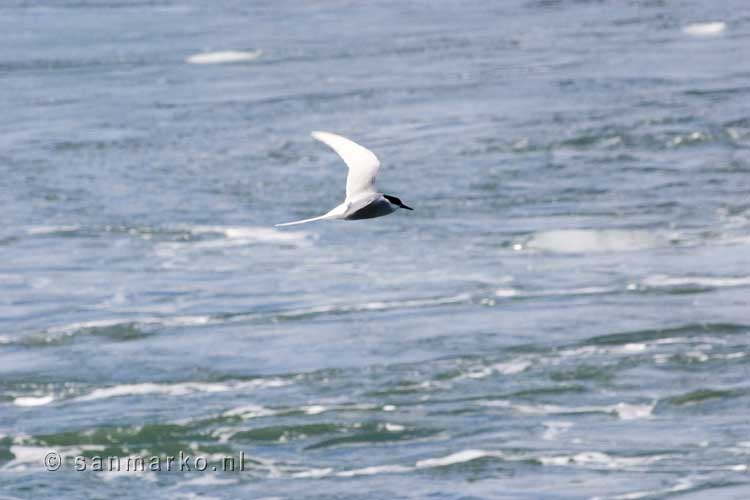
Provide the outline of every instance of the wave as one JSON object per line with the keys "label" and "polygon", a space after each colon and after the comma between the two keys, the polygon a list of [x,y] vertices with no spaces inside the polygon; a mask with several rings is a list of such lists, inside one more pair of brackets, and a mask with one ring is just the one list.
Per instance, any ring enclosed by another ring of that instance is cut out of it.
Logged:
{"label": "wave", "polygon": [[373,301],[354,304],[340,304],[328,306],[318,306],[304,309],[292,310],[276,313],[276,319],[291,319],[306,318],[312,316],[328,314],[340,314],[358,312],[379,311],[428,307],[467,303],[472,300],[473,295],[469,293],[462,293],[453,296],[385,301]]}
{"label": "wave", "polygon": [[522,244],[522,248],[527,248],[537,250],[560,253],[597,253],[634,251],[670,245],[671,238],[656,231],[636,230],[620,230],[614,229],[596,230],[572,229],[570,230],[556,230],[539,232]]}
{"label": "wave", "polygon": [[466,449],[443,456],[418,460],[413,466],[394,464],[387,464],[337,472],[331,468],[313,468],[291,474],[297,478],[318,478],[330,476],[349,477],[360,475],[367,475],[410,472],[415,470],[424,469],[442,468],[465,464],[484,459],[498,459],[502,461],[518,461],[533,462],[546,466],[578,466],[596,469],[631,469],[649,465],[669,457],[669,455],[625,456],[618,456],[595,451],[586,451],[573,454],[549,455],[540,455],[530,452],[520,452],[508,453],[498,450]]}
{"label": "wave", "polygon": [[593,413],[602,413],[615,416],[622,420],[630,420],[650,418],[657,403],[645,404],[633,404],[622,402],[610,405],[592,406],[567,407],[549,404],[528,404],[516,403],[506,400],[479,401],[479,406],[506,408],[522,414],[543,416],[548,415],[559,415]]}
{"label": "wave", "polygon": [[728,277],[696,276],[689,276],[679,277],[664,275],[654,275],[646,278],[641,281],[643,287],[655,289],[672,289],[676,290],[703,289],[709,289],[731,287],[739,287],[750,286],[750,276]]}
{"label": "wave", "polygon": [[474,297],[471,293],[462,293],[452,296],[383,301],[373,301],[351,304],[339,304],[244,313],[219,313],[212,315],[144,316],[139,317],[111,318],[76,322],[48,327],[40,332],[30,333],[18,340],[8,337],[0,337],[0,344],[9,344],[16,343],[29,346],[46,345],[62,343],[78,335],[100,336],[122,341],[145,337],[160,328],[185,327],[194,327],[207,325],[258,320],[277,321],[306,319],[317,316],[422,308],[458,304],[470,303]]}
{"label": "wave", "polygon": [[29,235],[37,235],[41,236],[52,235],[70,235],[79,232],[82,228],[78,225],[61,225],[57,226],[32,226],[27,228],[25,232]]}
{"label": "wave", "polygon": [[527,298],[544,297],[567,296],[593,295],[617,293],[624,290],[610,287],[600,287],[592,286],[590,287],[583,287],[564,289],[556,289],[532,291],[528,291],[512,288],[502,288],[495,291],[494,296],[502,298]]}
{"label": "wave", "polygon": [[50,394],[30,396],[18,396],[13,401],[16,406],[44,406],[59,401],[87,402],[120,397],[128,397],[150,395],[182,396],[200,393],[234,392],[255,389],[277,388],[287,386],[293,383],[289,380],[277,377],[271,378],[254,379],[245,381],[158,383],[123,384],[106,387],[95,388],[84,394],[75,396],[58,397],[54,394]]}
{"label": "wave", "polygon": [[687,339],[708,334],[727,335],[746,333],[750,330],[750,326],[732,323],[693,323],[670,328],[636,330],[627,332],[602,335],[589,338],[581,343],[582,348],[594,348],[598,346],[617,345],[640,344],[646,342],[662,342],[672,339]]}
{"label": "wave", "polygon": [[712,22],[692,23],[687,25],[682,28],[683,33],[693,36],[698,37],[714,36],[726,31],[726,22],[716,21]]}
{"label": "wave", "polygon": [[211,316],[199,315],[184,315],[186,316],[159,317],[153,316],[129,318],[111,318],[78,322],[62,325],[52,326],[42,331],[29,334],[14,342],[28,346],[46,345],[63,343],[78,335],[84,335],[106,337],[114,340],[125,341],[143,337],[151,334],[150,330],[162,327],[184,327],[205,325],[212,321]]}
{"label": "wave", "polygon": [[33,396],[17,397],[13,400],[13,404],[17,406],[25,407],[42,406],[49,404],[54,401],[54,397],[51,395],[46,395],[44,396],[35,397]]}
{"label": "wave", "polygon": [[588,468],[625,469],[642,466],[646,466],[658,461],[669,458],[669,455],[655,455],[628,457],[614,456],[606,453],[593,451],[587,451],[574,454],[569,454],[546,456],[539,457],[538,459],[544,466],[583,466]]}
{"label": "wave", "polygon": [[190,56],[184,61],[189,64],[196,64],[200,65],[211,64],[221,64],[243,62],[253,61],[258,59],[263,53],[260,49],[253,51],[223,51],[199,53]]}

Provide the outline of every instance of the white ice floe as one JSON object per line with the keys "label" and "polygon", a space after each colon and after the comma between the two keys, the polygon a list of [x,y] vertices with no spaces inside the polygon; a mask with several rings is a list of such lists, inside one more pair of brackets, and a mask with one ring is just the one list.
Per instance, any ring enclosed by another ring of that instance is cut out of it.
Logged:
{"label": "white ice floe", "polygon": [[262,50],[257,50],[253,51],[222,51],[198,53],[190,56],[185,61],[190,64],[213,64],[232,63],[253,61],[258,59],[262,54]]}
{"label": "white ice floe", "polygon": [[701,37],[717,35],[725,31],[727,26],[725,22],[717,21],[712,22],[692,23],[682,27],[683,33],[693,36]]}

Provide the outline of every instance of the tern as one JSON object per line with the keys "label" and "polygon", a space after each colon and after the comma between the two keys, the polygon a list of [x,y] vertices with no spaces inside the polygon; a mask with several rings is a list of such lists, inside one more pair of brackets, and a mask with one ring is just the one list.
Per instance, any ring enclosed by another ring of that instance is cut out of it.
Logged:
{"label": "tern", "polygon": [[345,201],[326,213],[317,217],[275,225],[279,227],[301,224],[321,220],[356,220],[373,218],[387,215],[401,208],[409,210],[414,210],[407,206],[397,197],[380,193],[375,189],[375,180],[381,163],[372,151],[342,136],[328,132],[314,131],[310,135],[315,139],[325,144],[335,151],[343,160],[348,168]]}

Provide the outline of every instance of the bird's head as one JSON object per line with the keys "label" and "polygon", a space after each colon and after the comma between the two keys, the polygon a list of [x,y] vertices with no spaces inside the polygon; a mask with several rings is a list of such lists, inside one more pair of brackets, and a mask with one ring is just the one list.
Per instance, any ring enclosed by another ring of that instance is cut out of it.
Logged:
{"label": "bird's head", "polygon": [[390,203],[400,208],[401,208],[409,210],[413,210],[414,209],[404,204],[403,203],[400,199],[394,196],[388,195],[383,195]]}

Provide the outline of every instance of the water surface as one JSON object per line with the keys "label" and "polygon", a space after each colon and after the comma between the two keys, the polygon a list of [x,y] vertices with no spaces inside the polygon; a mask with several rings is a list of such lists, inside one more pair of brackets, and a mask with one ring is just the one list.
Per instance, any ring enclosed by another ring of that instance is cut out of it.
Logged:
{"label": "water surface", "polygon": [[[0,456],[2,499],[54,497],[205,498],[747,498],[750,494],[750,297],[750,18],[745,2],[411,2],[303,2],[91,1],[27,2],[11,0],[0,6]],[[345,134],[373,149],[381,159],[380,187],[416,209],[371,221],[331,223],[276,229],[272,224],[318,215],[343,198],[345,167],[332,152],[308,137],[316,128]],[[72,456],[168,456],[182,451],[211,458],[246,454],[245,472],[75,472]],[[51,449],[68,458],[58,472],[45,472],[40,460]]]}

